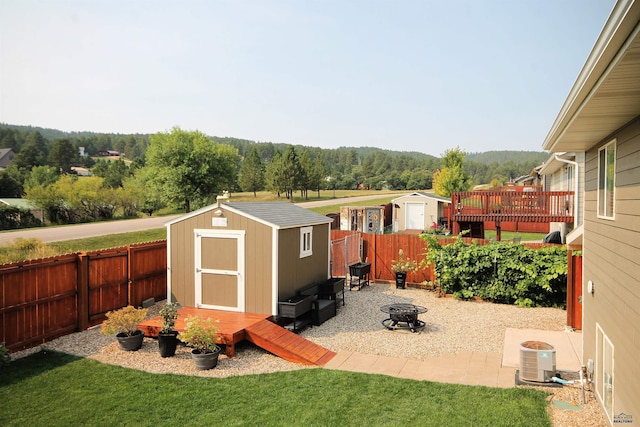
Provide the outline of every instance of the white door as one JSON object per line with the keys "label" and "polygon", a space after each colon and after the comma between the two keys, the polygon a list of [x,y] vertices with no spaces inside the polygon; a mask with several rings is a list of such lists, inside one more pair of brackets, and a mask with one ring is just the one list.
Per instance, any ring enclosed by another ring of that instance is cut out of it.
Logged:
{"label": "white door", "polygon": [[243,312],[245,308],[245,230],[194,230],[195,236],[195,301],[196,307],[218,309],[222,310]]}
{"label": "white door", "polygon": [[406,203],[406,210],[405,229],[410,230],[424,230],[425,227],[424,222],[424,211],[425,207],[424,203]]}

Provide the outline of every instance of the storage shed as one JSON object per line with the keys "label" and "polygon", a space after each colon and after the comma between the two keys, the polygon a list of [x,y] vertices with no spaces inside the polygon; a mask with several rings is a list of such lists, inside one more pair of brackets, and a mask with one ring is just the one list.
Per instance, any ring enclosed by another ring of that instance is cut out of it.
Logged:
{"label": "storage shed", "polygon": [[393,206],[393,232],[397,232],[407,230],[418,230],[423,231],[428,230],[435,223],[442,226],[447,216],[445,210],[450,204],[450,199],[423,192],[414,192],[392,200]]}
{"label": "storage shed", "polygon": [[168,295],[183,306],[187,306],[243,312],[278,314],[278,301],[289,298],[302,288],[311,284],[326,281],[330,276],[330,218],[286,202],[236,202],[211,205],[167,222]]}
{"label": "storage shed", "polygon": [[342,230],[359,231],[364,233],[379,234],[384,234],[384,216],[385,206],[344,206],[340,208],[340,229]]}

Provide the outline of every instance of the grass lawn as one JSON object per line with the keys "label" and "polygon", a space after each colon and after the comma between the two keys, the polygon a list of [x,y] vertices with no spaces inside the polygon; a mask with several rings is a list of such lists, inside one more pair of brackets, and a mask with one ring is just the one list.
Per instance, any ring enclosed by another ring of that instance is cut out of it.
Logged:
{"label": "grass lawn", "polygon": [[[545,237],[546,233],[529,233],[519,232],[501,231],[501,241],[510,241],[516,236],[520,236],[522,241],[537,241],[542,242],[543,238]],[[496,237],[496,230],[485,230],[485,237],[487,240],[491,240],[495,241]]]}
{"label": "grass lawn", "polygon": [[47,244],[61,254],[83,251],[91,251],[109,248],[124,246],[131,244],[162,240],[166,239],[166,227],[127,233],[112,234],[82,239],[53,242]]}
{"label": "grass lawn", "polygon": [[550,426],[545,392],[519,388],[504,389],[425,382],[390,377],[320,369],[316,369],[215,379],[185,376],[152,374],[105,364],[56,352],[41,352],[25,358],[17,360],[2,368],[0,387],[0,426],[40,425],[55,426],[83,425],[90,426],[133,425],[138,426],[191,425],[260,426],[465,426]]}

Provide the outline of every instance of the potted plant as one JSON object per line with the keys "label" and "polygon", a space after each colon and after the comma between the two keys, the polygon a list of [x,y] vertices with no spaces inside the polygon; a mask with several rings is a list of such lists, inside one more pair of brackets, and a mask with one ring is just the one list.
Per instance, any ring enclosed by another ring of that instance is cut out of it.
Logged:
{"label": "potted plant", "polygon": [[185,319],[185,330],[178,335],[179,339],[193,349],[192,352],[192,358],[194,361],[197,369],[204,370],[213,368],[217,365],[220,348],[216,343],[219,332],[219,327],[215,324],[216,322],[211,318],[204,319],[198,316],[190,315]]}
{"label": "potted plant", "polygon": [[414,261],[408,258],[405,259],[403,249],[400,249],[398,253],[398,260],[392,260],[392,268],[395,273],[395,280],[397,289],[404,289],[405,287],[407,271],[408,273],[417,269],[417,263]]}
{"label": "potted plant", "polygon": [[136,308],[130,305],[115,311],[109,311],[106,315],[107,319],[103,323],[101,329],[101,333],[105,335],[111,335],[115,334],[122,349],[126,351],[135,351],[141,348],[144,336],[144,332],[136,326],[146,318],[147,312],[147,308]]}
{"label": "potted plant", "polygon": [[158,338],[159,350],[161,357],[170,357],[175,355],[175,353],[178,341],[177,337],[178,333],[174,328],[175,326],[175,322],[178,316],[178,304],[173,302],[167,302],[159,311],[159,313],[162,318],[162,328],[158,334]]}

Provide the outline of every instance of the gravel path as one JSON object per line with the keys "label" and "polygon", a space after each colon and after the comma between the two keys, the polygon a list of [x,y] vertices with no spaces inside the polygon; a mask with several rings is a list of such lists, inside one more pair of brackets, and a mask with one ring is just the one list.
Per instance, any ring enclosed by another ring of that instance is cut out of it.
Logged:
{"label": "gravel path", "polygon": [[[528,308],[479,302],[460,301],[450,298],[439,298],[433,292],[412,288],[397,290],[394,285],[377,283],[358,291],[346,291],[346,306],[339,308],[338,315],[319,326],[305,329],[301,335],[333,351],[350,351],[373,355],[400,356],[419,360],[431,356],[438,356],[467,351],[502,353],[506,328],[521,328],[563,331],[567,314],[564,310],[549,308]],[[42,347],[87,357],[103,362],[155,373],[169,373],[221,378],[231,376],[314,368],[285,361],[247,342],[236,345],[236,357],[228,358],[221,352],[217,368],[206,371],[196,371],[190,357],[190,349],[179,345],[176,356],[162,359],[159,355],[156,340],[147,338],[138,352],[125,352],[120,350],[115,338],[101,335],[97,326],[90,330],[61,337],[40,347],[13,354],[13,358],[36,352]],[[380,310],[381,305],[404,302],[428,307],[428,312],[419,316],[427,323],[420,333],[386,330],[380,322],[388,316]],[[605,425],[599,407],[590,392],[590,401],[582,411],[559,410],[550,405],[554,426],[594,426]],[[566,387],[559,389],[541,388],[554,394],[553,399],[580,402],[580,394],[577,388]],[[150,308],[148,317],[156,317],[160,303]]]}

